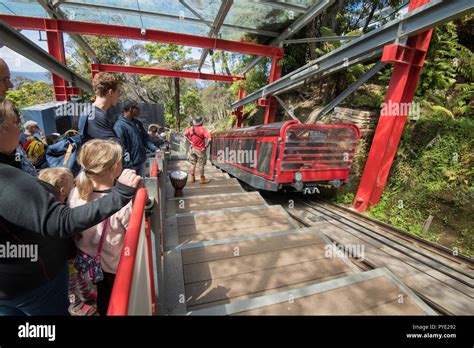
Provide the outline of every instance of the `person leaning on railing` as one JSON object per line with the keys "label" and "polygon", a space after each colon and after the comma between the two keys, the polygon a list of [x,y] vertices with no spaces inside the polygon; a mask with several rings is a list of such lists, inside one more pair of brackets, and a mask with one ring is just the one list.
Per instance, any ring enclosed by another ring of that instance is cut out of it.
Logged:
{"label": "person leaning on railing", "polygon": [[124,207],[133,197],[141,180],[132,169],[123,171],[111,193],[98,200],[72,209],[57,201],[53,195],[37,179],[21,170],[21,164],[14,154],[18,144],[20,133],[20,117],[12,101],[4,100],[0,102],[0,315],[67,315],[68,302],[68,276],[67,265],[68,247],[67,238],[98,224]]}

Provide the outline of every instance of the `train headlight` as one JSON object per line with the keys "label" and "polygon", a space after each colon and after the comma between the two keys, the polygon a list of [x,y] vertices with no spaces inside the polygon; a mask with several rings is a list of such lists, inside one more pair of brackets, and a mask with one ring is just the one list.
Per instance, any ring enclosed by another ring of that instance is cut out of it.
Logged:
{"label": "train headlight", "polygon": [[294,176],[294,179],[297,181],[302,181],[303,177],[302,173],[300,172],[296,172]]}

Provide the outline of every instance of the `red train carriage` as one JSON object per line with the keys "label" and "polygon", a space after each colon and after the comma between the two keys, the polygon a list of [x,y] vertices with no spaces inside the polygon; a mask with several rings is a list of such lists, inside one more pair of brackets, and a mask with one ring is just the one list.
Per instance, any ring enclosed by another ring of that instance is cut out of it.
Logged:
{"label": "red train carriage", "polygon": [[255,188],[272,191],[276,191],[286,188],[296,191],[302,191],[322,184],[338,186],[347,182],[349,173],[357,143],[360,137],[360,132],[357,126],[351,123],[335,124],[301,124],[296,120],[284,122],[245,128],[240,128],[229,131],[212,134],[211,159],[213,164],[244,182]]}

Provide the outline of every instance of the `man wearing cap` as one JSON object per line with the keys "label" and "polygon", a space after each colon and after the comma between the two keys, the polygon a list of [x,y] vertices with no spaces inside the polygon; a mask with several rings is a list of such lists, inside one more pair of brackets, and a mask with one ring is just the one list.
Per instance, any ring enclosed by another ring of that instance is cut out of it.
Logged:
{"label": "man wearing cap", "polygon": [[119,116],[114,126],[114,130],[124,148],[124,155],[123,164],[124,168],[128,168],[136,170],[137,174],[141,176],[145,176],[146,149],[155,152],[160,149],[149,140],[149,137],[141,121],[136,118],[140,113],[140,110],[136,101],[130,100],[126,100],[123,105],[124,112]]}
{"label": "man wearing cap", "polygon": [[28,138],[33,137],[34,137],[39,141],[43,142],[44,145],[47,145],[46,138],[44,134],[40,129],[37,122],[32,120],[29,120],[25,122],[23,126],[25,130],[25,132],[20,135],[20,143],[23,147],[27,142]]}
{"label": "man wearing cap", "polygon": [[191,164],[190,182],[193,183],[195,182],[195,174],[196,164],[199,164],[200,178],[200,184],[206,184],[211,181],[205,178],[204,168],[207,160],[206,149],[209,145],[209,141],[211,137],[209,132],[206,128],[202,126],[204,121],[203,117],[197,117],[193,119],[193,126],[188,128],[184,133],[185,138],[188,140],[191,146],[188,159]]}

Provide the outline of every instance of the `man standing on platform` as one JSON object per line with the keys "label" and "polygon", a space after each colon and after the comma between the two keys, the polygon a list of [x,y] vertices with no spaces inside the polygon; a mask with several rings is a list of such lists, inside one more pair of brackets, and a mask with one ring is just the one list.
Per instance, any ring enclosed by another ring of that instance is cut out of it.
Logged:
{"label": "man standing on platform", "polygon": [[190,182],[193,183],[195,182],[195,174],[196,164],[199,164],[200,178],[200,184],[206,184],[211,181],[205,178],[204,168],[206,164],[207,160],[206,149],[209,145],[211,137],[209,132],[206,128],[202,126],[204,121],[203,117],[197,117],[193,119],[193,126],[188,128],[184,133],[185,138],[188,140],[191,146],[188,159],[191,164]]}

